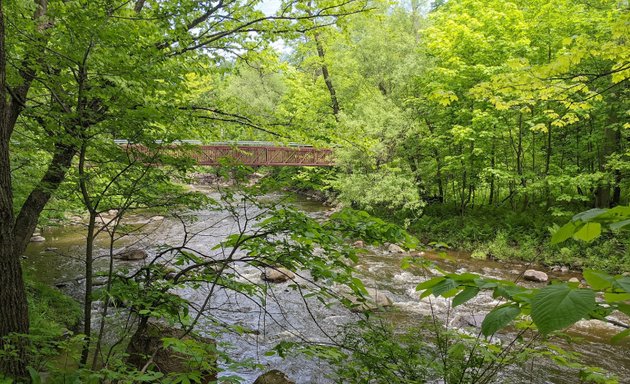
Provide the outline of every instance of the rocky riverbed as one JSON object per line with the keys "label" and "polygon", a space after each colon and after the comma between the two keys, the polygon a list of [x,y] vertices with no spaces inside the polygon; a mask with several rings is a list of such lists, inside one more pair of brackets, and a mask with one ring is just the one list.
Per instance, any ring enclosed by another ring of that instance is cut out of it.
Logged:
{"label": "rocky riverbed", "polygon": [[[266,354],[280,341],[331,342],[344,325],[359,320],[363,314],[348,311],[340,305],[323,306],[314,298],[305,298],[295,286],[309,290],[310,276],[306,271],[262,271],[257,267],[242,265],[236,272],[243,281],[268,284],[267,300],[263,302],[226,290],[214,291],[208,307],[212,309],[213,320],[201,318],[200,325],[208,335],[230,345],[229,354],[235,361],[249,361],[259,364],[259,368],[226,368],[222,375],[237,374],[250,384],[264,371],[279,369],[297,383],[330,383],[331,368],[302,356],[292,356],[284,359]],[[543,271],[535,265],[509,264],[473,259],[467,253],[438,250],[407,253],[395,246],[367,247],[355,268],[369,290],[373,299],[372,306],[384,308],[381,317],[392,319],[400,328],[420,324],[426,315],[437,314],[452,328],[476,328],[486,314],[497,302],[491,297],[483,294],[452,311],[446,299],[420,299],[414,287],[431,276],[411,270],[402,270],[400,266],[404,256],[430,259],[445,270],[478,273],[485,276],[509,280],[519,279],[525,285],[544,286],[543,273],[554,279],[581,279],[580,273],[563,269]],[[203,251],[208,251],[226,236],[239,230],[237,223],[222,211],[195,211],[196,221],[184,229],[179,220],[171,217],[139,215],[129,217],[129,224],[142,229],[116,243],[116,255],[130,255],[115,260],[117,268],[133,269],[155,256],[156,246],[166,239],[175,244],[190,232],[198,235],[189,245]],[[71,226],[45,229],[40,234],[45,240],[31,243],[27,251],[25,265],[41,280],[79,297],[83,288],[81,255],[84,251],[84,228],[78,222]],[[584,354],[584,361],[615,373],[624,380],[630,377],[630,344],[627,340],[619,345],[610,345],[608,339],[621,329],[613,325],[598,321],[582,321],[569,331],[582,338],[581,342],[566,347]],[[536,382],[573,383],[574,379],[543,366]],[[328,209],[313,200],[297,200],[292,203],[315,217],[324,218]],[[199,305],[206,300],[210,287],[180,289],[179,294]],[[103,235],[97,243],[97,268],[104,270],[108,264],[109,254],[107,237]],[[247,331],[242,333],[220,332],[216,325],[217,321],[240,326]],[[283,195],[274,195],[271,199],[283,199]]]}

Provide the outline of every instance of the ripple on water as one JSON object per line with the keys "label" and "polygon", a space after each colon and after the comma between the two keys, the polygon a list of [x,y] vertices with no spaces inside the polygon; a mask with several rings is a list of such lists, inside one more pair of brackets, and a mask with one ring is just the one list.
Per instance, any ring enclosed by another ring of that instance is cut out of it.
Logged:
{"label": "ripple on water", "polygon": [[[291,282],[275,285],[270,285],[266,298],[253,298],[222,289],[215,290],[200,324],[203,333],[231,345],[229,349],[232,358],[239,361],[248,359],[263,365],[266,369],[241,369],[223,372],[223,375],[240,374],[249,384],[263,371],[274,368],[282,370],[299,383],[332,383],[326,376],[332,372],[329,365],[293,354],[285,359],[265,354],[281,341],[299,341],[326,342],[336,335],[343,326],[359,319],[361,315],[350,313],[337,304],[324,306],[315,298],[304,299],[297,290],[290,288]],[[369,253],[361,255],[356,269],[365,279],[365,285],[389,291],[395,306],[381,315],[404,327],[419,325],[425,316],[449,314],[451,321],[455,318],[486,313],[499,303],[488,294],[483,294],[454,310],[449,307],[449,300],[442,298],[425,298],[421,300],[415,286],[428,278],[412,269],[403,271],[399,268],[403,255],[383,254],[377,247],[368,247]],[[84,229],[79,226],[43,231],[47,241],[40,244],[30,244],[25,265],[35,271],[45,282],[52,283],[61,279],[71,279],[81,275],[83,266],[80,256],[84,253]],[[619,329],[608,324],[581,321],[571,332],[583,338],[582,344],[572,344],[568,346],[584,353],[588,362],[616,372],[624,377],[630,377],[630,341],[619,346],[611,346],[606,341]],[[226,218],[225,212],[203,211],[194,213],[198,220],[187,229],[201,232],[189,245],[206,253],[222,239],[237,229],[236,221]],[[452,271],[459,269],[482,274],[484,266],[492,276],[509,279],[516,278],[509,270],[524,266],[504,265],[491,261],[476,261],[461,253],[447,253],[445,257],[428,251],[427,256],[443,268]],[[140,244],[149,246],[167,242],[176,243],[183,238],[184,232],[176,220],[166,219],[147,225],[155,231]],[[568,384],[572,381],[547,366],[542,366],[525,381],[541,383],[549,381]],[[207,286],[198,289],[184,288],[177,292],[199,306],[204,303],[210,290]],[[260,270],[254,267],[240,267],[236,270],[239,281],[261,283]],[[310,283],[308,274],[299,273],[295,282],[307,292],[316,289]],[[244,334],[225,332],[225,324],[242,326],[245,330]],[[97,252],[107,252],[106,243],[101,240],[97,243]],[[309,210],[320,213],[324,208],[309,202]],[[512,377],[525,377],[521,371],[514,371]],[[55,252],[42,252],[49,247],[58,248]],[[137,237],[125,241],[138,241]],[[434,269],[431,274],[440,273]]]}

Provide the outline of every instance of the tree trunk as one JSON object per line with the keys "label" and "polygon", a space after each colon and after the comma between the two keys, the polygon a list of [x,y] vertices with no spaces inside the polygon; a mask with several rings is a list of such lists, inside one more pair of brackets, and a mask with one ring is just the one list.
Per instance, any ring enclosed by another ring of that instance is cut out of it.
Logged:
{"label": "tree trunk", "polygon": [[80,362],[81,366],[84,366],[87,362],[89,354],[91,335],[91,324],[92,320],[91,311],[92,304],[93,272],[93,252],[95,236],[94,235],[95,229],[96,213],[91,210],[89,219],[86,243],[85,266],[85,279],[86,285],[84,297],[84,331],[85,339],[82,350]]}
{"label": "tree trunk", "polygon": [[8,141],[3,138],[0,141],[0,351],[10,346],[16,348],[17,358],[0,357],[0,372],[11,377],[24,377],[26,373],[26,351],[25,346],[26,340],[19,338],[7,337],[12,334],[28,334],[29,330],[28,307],[24,286],[20,261],[21,252],[16,252],[15,245],[15,239],[13,231],[13,215],[12,196],[9,153],[8,148]]}
{"label": "tree trunk", "polygon": [[15,246],[15,242],[12,186],[9,147],[10,138],[13,130],[11,106],[7,99],[5,35],[3,7],[2,0],[0,0],[0,350],[8,349],[10,345],[15,348],[16,357],[0,357],[0,372],[11,377],[26,377],[26,340],[20,337],[12,338],[10,334],[28,334],[29,330],[28,308],[20,261],[21,253]]}
{"label": "tree trunk", "polygon": [[88,190],[87,181],[85,170],[87,144],[84,140],[80,148],[78,168],[79,176],[79,183],[83,202],[89,213],[89,220],[86,240],[85,263],[85,279],[86,285],[84,297],[84,332],[85,338],[81,354],[80,365],[84,366],[87,362],[89,354],[91,333],[91,323],[92,319],[91,315],[93,274],[93,253],[95,237],[95,225],[97,214]]}
{"label": "tree trunk", "polygon": [[331,101],[331,105],[335,119],[337,120],[340,109],[334,86],[329,72],[328,67],[325,61],[325,53],[322,42],[321,42],[319,33],[316,32],[314,35],[314,39],[318,55],[321,61],[321,68],[325,83],[330,95]]}
{"label": "tree trunk", "polygon": [[489,198],[488,203],[489,205],[493,205],[494,201],[495,183],[495,179],[494,172],[496,164],[496,148],[495,141],[497,141],[493,138],[491,149],[491,168],[493,172],[491,175],[489,189],[490,189],[489,194]]}

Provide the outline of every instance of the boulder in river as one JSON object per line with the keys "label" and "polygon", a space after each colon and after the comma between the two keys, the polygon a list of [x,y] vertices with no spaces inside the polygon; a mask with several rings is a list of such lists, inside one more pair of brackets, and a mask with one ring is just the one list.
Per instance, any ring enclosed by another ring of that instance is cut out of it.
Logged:
{"label": "boulder in river", "polygon": [[295,384],[295,382],[289,379],[287,375],[282,372],[278,370],[274,369],[267,372],[261,375],[255,380],[253,384]]}
{"label": "boulder in river", "polygon": [[400,254],[405,252],[404,249],[399,246],[395,244],[390,244],[388,247],[388,251],[392,253],[398,253]]}
{"label": "boulder in river", "polygon": [[576,277],[572,277],[567,281],[570,283],[580,283],[580,280]]}
{"label": "boulder in river", "polygon": [[39,235],[35,235],[31,237],[30,241],[33,242],[44,242],[46,240],[43,236]]}
{"label": "boulder in river", "polygon": [[[205,369],[201,373],[201,383],[206,384],[216,382],[217,378],[216,355],[211,356],[212,361],[200,361],[186,353],[176,351],[172,348],[164,345],[163,338],[169,338],[180,339],[184,341],[196,341],[200,346],[207,345],[214,349],[215,341],[208,338],[190,335],[185,335],[183,330],[171,327],[155,322],[149,322],[142,332],[137,332],[132,336],[127,349],[128,357],[127,362],[132,366],[142,370],[151,357],[152,359],[149,370],[158,371],[166,375],[170,373],[183,373]],[[198,349],[194,346],[190,354],[198,354]],[[208,370],[208,366],[215,368]]]}
{"label": "boulder in river", "polygon": [[267,266],[261,275],[262,280],[274,283],[281,283],[295,278],[295,274],[287,269],[282,267],[273,268]]}
{"label": "boulder in river", "polygon": [[547,282],[548,280],[548,275],[544,272],[531,269],[529,269],[524,272],[523,277],[524,279],[528,281],[539,282]]}
{"label": "boulder in river", "polygon": [[374,288],[366,288],[368,294],[365,301],[359,301],[356,297],[352,296],[348,297],[352,303],[357,305],[351,310],[354,312],[359,312],[372,311],[383,308],[392,306],[393,304],[392,300],[387,296],[385,292]]}
{"label": "boulder in river", "polygon": [[142,260],[148,257],[148,252],[144,250],[140,249],[130,249],[119,253],[115,255],[115,259],[116,258],[123,260],[128,261]]}
{"label": "boulder in river", "polygon": [[475,314],[463,314],[455,317],[451,322],[451,326],[458,328],[462,328],[471,327],[480,328],[485,316],[484,314],[477,313]]}

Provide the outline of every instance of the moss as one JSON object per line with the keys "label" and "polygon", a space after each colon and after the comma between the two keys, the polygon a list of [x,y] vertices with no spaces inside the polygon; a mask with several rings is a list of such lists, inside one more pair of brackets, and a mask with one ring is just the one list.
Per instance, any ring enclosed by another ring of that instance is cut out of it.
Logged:
{"label": "moss", "polygon": [[79,303],[56,289],[41,283],[26,278],[26,288],[29,304],[29,312],[31,327],[31,334],[39,336],[58,337],[62,336],[68,330],[72,330],[76,328],[80,322],[82,310]]}

